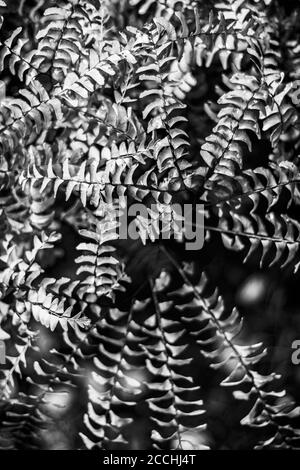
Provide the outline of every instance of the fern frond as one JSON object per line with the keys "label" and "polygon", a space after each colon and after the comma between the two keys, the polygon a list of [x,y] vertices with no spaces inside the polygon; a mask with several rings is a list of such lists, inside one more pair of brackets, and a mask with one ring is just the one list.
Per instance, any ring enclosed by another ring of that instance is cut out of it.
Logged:
{"label": "fern frond", "polygon": [[238,251],[245,250],[244,262],[246,262],[257,249],[260,249],[260,267],[265,266],[272,266],[277,264],[283,268],[288,265],[291,261],[296,261],[299,253],[300,231],[300,226],[298,222],[285,215],[279,216],[272,212],[266,214],[264,220],[259,216],[255,214],[247,216],[229,211],[227,216],[220,219],[218,227],[214,227],[206,226],[207,230],[219,232],[226,248],[232,249]]}
{"label": "fern frond", "polygon": [[188,371],[179,370],[179,365],[182,360],[186,366],[193,358],[187,356],[186,351],[187,347],[185,343],[181,344],[185,330],[181,322],[174,321],[164,316],[169,306],[167,302],[159,302],[153,282],[151,287],[153,298],[154,314],[149,317],[145,323],[145,328],[152,340],[149,345],[145,346],[148,358],[147,363],[153,382],[149,384],[149,389],[160,393],[149,399],[149,406],[151,411],[152,419],[156,426],[152,433],[152,438],[157,448],[172,440],[178,449],[184,449],[185,434],[192,430],[202,430],[207,427],[202,421],[203,410],[201,409],[202,401],[199,397],[199,387],[194,387]]}
{"label": "fern frond", "polygon": [[106,242],[110,242],[117,238],[116,227],[116,222],[103,219],[105,220],[97,224],[96,231],[83,229],[79,231],[80,235],[89,239],[89,243],[80,243],[76,249],[84,253],[74,261],[80,265],[77,270],[77,276],[83,273],[88,274],[80,281],[79,292],[80,296],[86,295],[95,301],[98,296],[105,295],[109,297],[114,297],[116,290],[125,290],[120,282],[122,279],[126,280],[125,274],[122,270],[119,260],[114,255],[115,249],[112,245],[107,245]]}
{"label": "fern frond", "polygon": [[28,39],[24,38],[20,35],[22,28],[20,27],[15,30],[5,42],[0,44],[2,47],[0,54],[0,71],[2,72],[5,67],[5,62],[7,59],[9,66],[9,70],[13,75],[17,75],[19,79],[23,82],[24,78],[27,84],[28,83],[28,79],[25,73],[32,68],[37,72],[39,71],[31,63],[31,59],[34,54],[34,51],[27,52],[26,50],[28,46]]}
{"label": "fern frond", "polygon": [[[300,145],[299,112],[294,80],[300,77],[297,42],[299,38],[298,15],[291,15],[270,0],[158,0],[86,0],[32,1],[6,7],[0,0],[1,16],[0,71],[4,73],[0,88],[0,347],[6,347],[6,364],[0,356],[0,448],[15,449],[50,447],[49,434],[55,423],[50,410],[55,394],[71,393],[80,415],[73,428],[87,449],[128,449],[133,443],[131,434],[137,420],[142,423],[146,441],[138,444],[161,449],[197,449],[218,446],[218,431],[211,413],[210,379],[216,375],[245,406],[234,410],[234,419],[257,431],[246,435],[258,448],[293,449],[300,445],[299,410],[277,383],[281,376],[269,370],[269,352],[251,328],[253,318],[243,321],[236,308],[225,306],[241,293],[238,280],[254,268],[253,257],[260,267],[286,268],[279,295],[299,267],[300,224],[296,213],[300,202],[298,157]],[[221,290],[209,278],[224,280],[227,275],[217,257],[228,256],[236,264],[250,261],[236,280],[231,268]],[[191,227],[205,230],[204,245],[190,253],[184,242]],[[185,217],[188,203],[191,218],[201,212],[197,204],[204,204],[205,227]],[[260,335],[268,338],[269,326],[265,328],[261,311]],[[174,205],[183,209],[184,217],[178,214]],[[269,268],[261,277],[274,275]],[[203,383],[203,370],[210,383]],[[239,252],[234,257],[226,249]],[[235,288],[226,293],[227,284]],[[206,279],[204,264],[210,274]]]}
{"label": "fern frond", "polygon": [[139,200],[143,200],[147,195],[151,194],[158,198],[161,194],[168,193],[168,186],[164,180],[158,183],[155,171],[155,166],[145,166],[145,171],[141,171],[140,161],[150,154],[155,159],[164,146],[164,141],[156,143],[154,151],[141,145],[138,149],[131,143],[127,149],[125,145],[112,145],[111,149],[107,148],[100,153],[93,153],[91,158],[82,161],[80,165],[73,164],[66,155],[62,162],[56,163],[51,157],[37,166],[35,162],[29,163],[27,170],[21,175],[20,182],[25,190],[28,181],[31,187],[38,185],[43,193],[49,184],[51,187],[55,198],[60,187],[64,187],[65,197],[67,201],[73,192],[78,192],[82,203],[85,207],[88,201],[97,208],[101,200],[111,205],[115,196],[121,201],[127,193]]}
{"label": "fern frond", "polygon": [[20,92],[26,99],[14,99],[7,103],[1,102],[1,112],[5,117],[5,125],[1,125],[1,147],[3,152],[13,152],[18,146],[32,143],[37,137],[41,133],[46,130],[56,121],[62,120],[61,102],[56,98],[50,98],[45,89],[36,82],[34,82],[35,94],[25,89]]}
{"label": "fern frond", "polygon": [[[89,388],[89,398],[88,411],[85,417],[85,424],[91,438],[85,434],[81,435],[86,447],[90,449],[96,448],[105,449],[109,444],[118,445],[126,443],[122,431],[123,427],[131,422],[132,418],[120,417],[118,411],[118,405],[125,404],[129,409],[135,406],[139,397],[143,392],[143,384],[137,379],[130,375],[135,368],[135,363],[143,354],[138,343],[143,337],[137,324],[133,318],[134,305],[129,312],[124,312],[114,309],[109,311],[102,317],[100,343],[99,348],[102,356],[94,358],[95,371],[92,375],[92,379]],[[113,330],[118,332],[113,339],[104,333]]]}
{"label": "fern frond", "polygon": [[[35,347],[36,333],[32,330],[28,329],[26,324],[20,318],[16,313],[10,313],[5,320],[1,321],[0,333],[2,340],[5,340],[6,348],[6,362],[5,367],[2,368],[0,382],[0,400],[9,399],[14,393],[16,386],[16,378],[18,375],[21,379],[23,371],[26,367],[29,353]],[[17,335],[6,332],[8,331],[12,332],[13,325],[17,325]],[[18,310],[20,310],[20,303],[18,306]],[[13,345],[11,340],[11,339],[13,339]]]}
{"label": "fern frond", "polygon": [[22,257],[18,256],[16,250],[16,246],[13,242],[13,237],[9,234],[3,243],[1,261],[5,264],[1,271],[1,276],[0,281],[2,285],[4,292],[9,289],[25,291],[31,287],[31,283],[38,277],[43,270],[36,260],[39,253],[43,250],[52,248],[54,244],[60,237],[57,233],[53,232],[48,235],[42,232],[41,238],[35,235],[32,242],[34,247],[30,250],[23,249]]}
{"label": "fern frond", "polygon": [[293,163],[284,161],[278,164],[274,162],[270,164],[269,168],[260,167],[253,170],[245,170],[241,174],[237,174],[234,178],[224,175],[207,182],[204,194],[202,195],[202,199],[207,200],[207,206],[220,207],[217,212],[220,216],[227,208],[239,209],[247,204],[248,208],[251,203],[251,212],[255,212],[261,203],[266,211],[270,211],[280,200],[284,199],[287,209],[294,202],[299,204],[299,170]]}
{"label": "fern frond", "polygon": [[[224,316],[224,302],[216,289],[211,295],[206,295],[207,283],[206,277],[203,273],[198,285],[194,286],[183,269],[172,258],[172,261],[181,274],[184,283],[181,289],[171,295],[182,298],[178,307],[183,324],[190,325],[190,334],[195,337],[202,353],[210,362],[213,369],[227,368],[229,373],[223,381],[221,385],[235,388],[234,396],[238,399],[252,399],[252,407],[246,417],[242,419],[241,424],[257,428],[263,427],[268,430],[267,438],[259,443],[257,448],[275,448],[290,449],[294,448],[294,442],[298,440],[298,430],[293,428],[288,424],[282,425],[280,420],[284,417],[292,419],[299,415],[299,408],[293,408],[292,403],[276,402],[276,398],[285,396],[285,391],[276,392],[268,386],[281,377],[275,374],[263,375],[256,370],[256,366],[265,356],[267,352],[261,343],[253,345],[240,345],[235,341],[242,328],[241,318],[235,308],[229,315]],[[184,298],[190,298],[192,293],[192,299],[185,305]],[[247,389],[246,393],[243,388],[247,383]]]}
{"label": "fern frond", "polygon": [[89,322],[86,317],[82,316],[82,312],[79,312],[71,316],[73,309],[75,303],[71,301],[71,306],[66,307],[66,303],[64,298],[57,297],[47,291],[46,287],[49,283],[49,279],[44,279],[38,289],[29,289],[28,296],[25,305],[28,305],[28,309],[32,312],[34,319],[51,330],[54,331],[58,324],[66,331],[69,327],[73,327],[77,324],[81,326],[87,326]]}
{"label": "fern frond", "polygon": [[205,142],[201,148],[201,156],[212,173],[212,181],[219,174],[234,177],[238,169],[243,167],[243,144],[250,152],[252,147],[250,138],[248,134],[249,131],[253,132],[260,139],[261,133],[258,123],[260,113],[264,113],[268,94],[264,86],[255,77],[242,74],[235,74],[230,81],[234,89],[228,92],[219,99],[219,103],[223,105],[217,116],[218,122],[211,135],[207,137]]}

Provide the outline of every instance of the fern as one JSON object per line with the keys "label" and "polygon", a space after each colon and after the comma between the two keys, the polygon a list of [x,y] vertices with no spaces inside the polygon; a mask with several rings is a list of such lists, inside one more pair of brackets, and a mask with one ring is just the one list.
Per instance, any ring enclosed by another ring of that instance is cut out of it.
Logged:
{"label": "fern", "polygon": [[[255,320],[233,305],[233,296],[215,265],[230,260],[244,272],[260,270],[289,280],[298,279],[300,238],[299,203],[299,105],[293,98],[294,80],[299,77],[298,16],[290,15],[273,0],[226,0],[218,2],[186,0],[131,0],[122,2],[103,0],[22,1],[16,9],[1,2],[0,70],[3,76],[0,100],[0,339],[6,345],[6,363],[0,366],[0,449],[39,449],[49,446],[45,433],[57,420],[51,409],[55,397],[72,396],[81,413],[71,431],[77,434],[71,447],[93,449],[126,449],[134,447],[132,430],[138,416],[145,427],[143,447],[161,449],[220,448],[208,388],[216,388],[229,405],[232,399],[244,403],[233,411],[249,447],[275,449],[299,449],[299,410],[290,394],[290,381],[273,370],[271,337],[252,328]],[[192,253],[185,249],[189,229],[204,230],[204,246]],[[187,204],[192,216],[189,227],[180,228],[172,209],[183,209]],[[135,237],[119,238],[122,222],[114,216],[128,212],[127,226],[134,227]],[[203,205],[204,227],[198,225],[199,204]]]}

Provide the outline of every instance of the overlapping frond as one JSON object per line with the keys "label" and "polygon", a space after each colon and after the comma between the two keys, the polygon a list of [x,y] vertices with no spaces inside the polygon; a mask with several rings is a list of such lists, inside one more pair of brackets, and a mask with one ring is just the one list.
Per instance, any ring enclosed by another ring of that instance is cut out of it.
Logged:
{"label": "overlapping frond", "polygon": [[[248,216],[241,214],[237,215],[235,212],[229,211],[226,217],[220,218],[218,227],[207,227],[208,230],[217,231],[220,233],[224,244],[227,248],[244,252],[244,262],[249,259],[251,255],[259,249],[260,266],[272,266],[277,264],[283,268],[292,261],[297,262],[299,253],[300,227],[298,221],[284,215],[278,216],[272,212],[266,214],[264,218],[254,214]],[[295,268],[298,269],[298,263]]]}

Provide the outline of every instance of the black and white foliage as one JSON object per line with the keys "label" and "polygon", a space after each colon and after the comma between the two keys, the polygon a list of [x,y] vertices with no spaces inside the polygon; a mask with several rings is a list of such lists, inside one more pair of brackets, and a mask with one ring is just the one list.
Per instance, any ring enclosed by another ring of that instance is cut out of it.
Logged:
{"label": "black and white foliage", "polygon": [[[299,105],[292,100],[293,80],[300,76],[298,11],[283,18],[276,0],[225,0],[218,2],[203,0],[69,0],[25,1],[19,3],[19,23],[14,21],[9,0],[1,1],[2,27],[0,59],[3,83],[0,107],[0,256],[1,321],[0,338],[7,346],[7,359],[0,371],[0,448],[40,448],[42,431],[51,418],[45,408],[50,396],[77,385],[90,373],[80,434],[82,445],[89,449],[123,448],[126,444],[126,428],[133,420],[132,409],[143,402],[151,420],[151,445],[155,448],[185,448],[189,435],[203,433],[207,426],[206,407],[201,388],[201,377],[191,377],[188,364],[202,360],[223,376],[220,386],[230,387],[235,399],[248,402],[247,413],[241,417],[241,425],[258,430],[256,448],[298,448],[300,432],[295,423],[300,411],[286,395],[277,372],[270,370],[266,345],[240,342],[241,335],[248,327],[235,307],[231,311],[202,261],[206,248],[219,240],[225,250],[238,251],[241,263],[255,260],[259,267],[276,267],[296,272],[299,265],[300,224],[295,215],[300,202],[298,149],[299,145]],[[205,204],[205,243],[201,252],[185,253],[183,241],[147,240],[141,228],[141,241],[118,240],[114,233],[110,216],[111,203],[130,205],[139,201],[148,207],[155,204],[166,221],[171,203]],[[67,266],[55,269],[66,244],[66,230],[73,232],[77,253],[67,249]],[[42,349],[39,337],[46,327],[56,346]],[[264,142],[264,154],[252,157],[259,142]],[[138,270],[131,266],[136,255]]]}

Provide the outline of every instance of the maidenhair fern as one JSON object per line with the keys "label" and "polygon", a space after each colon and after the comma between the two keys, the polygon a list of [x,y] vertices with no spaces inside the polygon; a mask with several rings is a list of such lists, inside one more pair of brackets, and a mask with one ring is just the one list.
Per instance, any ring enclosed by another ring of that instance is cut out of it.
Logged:
{"label": "maidenhair fern", "polygon": [[[205,379],[212,375],[215,385],[229,387],[233,398],[246,404],[239,409],[239,422],[256,448],[289,449],[300,447],[299,411],[278,373],[273,371],[267,344],[256,340],[249,315],[244,321],[209,268],[215,256],[225,257],[233,249],[241,267],[244,262],[262,269],[281,269],[285,276],[297,275],[300,259],[299,183],[299,102],[294,99],[295,81],[299,76],[299,13],[291,14],[276,0],[226,0],[218,2],[203,0],[61,0],[1,2],[0,189],[0,340],[5,343],[6,359],[0,366],[0,445],[2,449],[45,448],[44,428],[49,429],[54,418],[48,410],[56,397],[72,390],[80,403],[79,420],[74,427],[76,447],[91,449],[129,449],[132,445],[131,430],[137,408],[146,416],[148,433],[145,448],[179,449],[216,447]],[[187,203],[195,217],[201,203],[204,213],[204,229],[191,220],[195,232],[205,230],[202,250],[186,251],[186,226],[179,231],[171,211],[174,205],[183,208]],[[155,219],[154,229],[148,226],[147,215]],[[113,217],[119,210],[120,220]]]}

